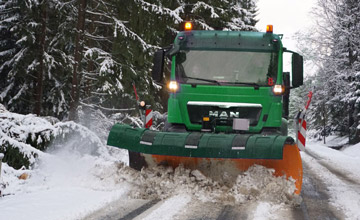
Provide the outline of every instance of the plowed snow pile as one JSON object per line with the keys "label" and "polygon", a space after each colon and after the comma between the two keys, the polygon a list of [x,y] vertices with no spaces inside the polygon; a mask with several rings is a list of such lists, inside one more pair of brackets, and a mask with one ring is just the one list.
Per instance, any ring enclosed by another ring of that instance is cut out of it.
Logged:
{"label": "plowed snow pile", "polygon": [[[127,176],[125,180],[136,186],[129,195],[133,198],[150,199],[164,199],[179,194],[189,194],[202,201],[221,202],[227,204],[242,204],[250,201],[253,202],[258,200],[279,203],[284,203],[294,205],[299,205],[301,201],[301,197],[294,194],[295,186],[293,180],[288,180],[284,177],[277,177],[273,176],[273,170],[257,165],[252,166],[249,170],[239,175],[234,183],[230,183],[227,181],[219,182],[203,175],[200,171],[196,170],[192,171],[181,166],[175,169],[168,167],[159,166],[154,168],[144,169],[140,172],[134,170],[121,164],[120,167],[120,172]],[[226,180],[226,173],[223,178]]]}
{"label": "plowed snow pile", "polygon": [[[5,197],[0,198],[0,219],[29,219],[80,219],[90,213],[118,199],[169,199],[188,195],[192,202],[196,201],[221,203],[221,205],[253,204],[261,201],[271,205],[286,204],[295,205],[300,203],[300,197],[293,195],[294,187],[293,181],[287,180],[283,177],[273,177],[272,171],[260,166],[253,166],[246,172],[238,176],[235,182],[226,181],[226,174],[223,182],[218,182],[204,175],[198,170],[188,170],[181,166],[175,169],[159,166],[154,168],[137,171],[114,159],[122,155],[117,155],[112,158],[80,152],[75,148],[66,146],[60,151],[45,154],[32,170],[15,170],[3,163],[3,173],[2,178],[5,185],[4,193]],[[28,179],[21,180],[17,177],[25,172],[29,174]],[[16,212],[17,207],[21,207],[22,212]]]}

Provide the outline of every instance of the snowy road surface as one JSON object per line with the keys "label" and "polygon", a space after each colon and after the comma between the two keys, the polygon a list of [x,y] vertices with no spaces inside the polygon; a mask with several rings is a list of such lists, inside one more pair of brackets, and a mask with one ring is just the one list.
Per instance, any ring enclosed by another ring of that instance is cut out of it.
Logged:
{"label": "snowy road surface", "polygon": [[[98,220],[102,219],[115,220],[144,219],[186,219],[190,220],[211,219],[215,220],[230,219],[294,219],[298,220],[303,219],[326,219],[330,220],[335,219],[345,219],[347,218],[341,209],[337,209],[334,205],[330,203],[331,194],[327,193],[328,189],[326,185],[311,169],[305,162],[304,164],[304,178],[303,189],[301,194],[302,202],[297,206],[270,203],[263,201],[250,202],[245,204],[238,205],[215,202],[205,202],[192,198],[188,195],[178,195],[165,200],[138,200],[132,199],[122,200],[118,200],[84,218],[84,220]],[[359,219],[359,216],[355,214],[348,219]]]}
{"label": "snowy road surface", "polygon": [[[87,220],[102,219],[246,219],[360,219],[360,145],[352,146],[340,151],[335,150],[325,147],[318,143],[309,143],[308,148],[308,153],[302,153],[304,169],[304,175],[302,192],[300,197],[293,196],[290,192],[294,189],[292,183],[282,178],[274,178],[269,170],[257,166],[245,175],[239,177],[234,185],[229,184],[225,178],[223,183],[217,183],[196,172],[191,172],[185,169],[174,170],[165,168],[140,173],[136,172],[121,164],[96,156],[85,155],[72,152],[64,152],[44,157],[34,170],[14,170],[3,163],[2,181],[7,185],[3,192],[4,197],[0,197],[0,219],[27,219],[83,219]],[[16,177],[25,171],[31,176],[25,180],[20,180]]]}

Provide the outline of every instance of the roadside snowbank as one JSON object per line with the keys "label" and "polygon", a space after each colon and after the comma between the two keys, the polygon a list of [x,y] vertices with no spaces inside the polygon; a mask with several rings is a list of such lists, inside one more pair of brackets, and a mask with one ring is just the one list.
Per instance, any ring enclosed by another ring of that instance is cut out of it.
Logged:
{"label": "roadside snowbank", "polygon": [[[74,140],[78,143],[79,149],[86,144],[86,150],[96,153],[103,156],[108,156],[108,152],[104,148],[104,142],[94,132],[83,126],[72,121],[61,122],[54,118],[50,117],[38,117],[32,114],[25,115],[9,112],[3,109],[0,113],[0,151],[4,153],[5,155],[4,161],[9,161],[9,164],[15,167],[19,168],[25,165],[28,168],[36,162],[36,158],[42,158],[45,154],[43,151],[47,150],[48,145],[52,142],[62,144],[66,140]],[[20,160],[23,162],[18,162]]]}
{"label": "roadside snowbank", "polygon": [[[340,150],[336,150],[328,147],[329,146],[324,144],[320,142],[309,142],[307,145],[307,150],[311,153],[318,157],[322,162],[334,167],[334,168],[347,175],[360,181],[360,143],[355,145],[345,147]],[[343,140],[341,139],[336,139],[341,142],[332,141],[335,146],[340,145]]]}
{"label": "roadside snowbank", "polygon": [[[334,150],[319,142],[310,142],[307,146],[307,150],[312,156],[302,152],[303,161],[309,165],[311,169],[327,186],[330,197],[330,201],[332,205],[343,212],[347,219],[360,219],[360,214],[359,210],[360,206],[360,144],[349,146],[342,150]],[[334,144],[340,144],[335,141]]]}
{"label": "roadside snowbank", "polygon": [[[3,197],[0,198],[0,219],[77,219],[83,217],[94,210],[102,207],[108,203],[122,196],[126,197],[131,187],[125,182],[118,184],[121,176],[118,172],[118,163],[124,162],[115,157],[120,154],[125,154],[121,150],[112,155],[113,149],[104,145],[103,151],[109,150],[105,155],[98,155],[98,151],[91,155],[92,148],[87,149],[84,145],[80,151],[78,141],[71,140],[60,148],[58,146],[50,148],[51,153],[46,152],[40,157],[34,165],[32,170],[24,169],[16,170],[4,163],[1,177],[5,187],[2,191]],[[29,176],[24,179],[19,179],[19,176],[25,173]]]}

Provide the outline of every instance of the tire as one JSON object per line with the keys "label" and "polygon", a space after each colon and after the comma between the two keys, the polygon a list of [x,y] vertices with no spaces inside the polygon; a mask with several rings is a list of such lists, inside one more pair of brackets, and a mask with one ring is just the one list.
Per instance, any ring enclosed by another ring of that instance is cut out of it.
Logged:
{"label": "tire", "polygon": [[144,156],[143,156],[138,152],[130,151],[130,150],[128,151],[129,157],[129,166],[134,169],[140,171],[142,168],[147,167],[147,164],[145,160]]}

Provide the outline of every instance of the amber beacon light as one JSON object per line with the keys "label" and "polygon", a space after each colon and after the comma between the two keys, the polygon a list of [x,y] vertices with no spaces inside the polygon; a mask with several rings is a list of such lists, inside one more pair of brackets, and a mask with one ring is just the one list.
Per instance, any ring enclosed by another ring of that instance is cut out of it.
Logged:
{"label": "amber beacon light", "polygon": [[267,25],[266,28],[266,32],[269,33],[273,33],[273,25]]}
{"label": "amber beacon light", "polygon": [[188,31],[192,30],[192,23],[190,22],[185,22],[184,28],[187,32]]}

